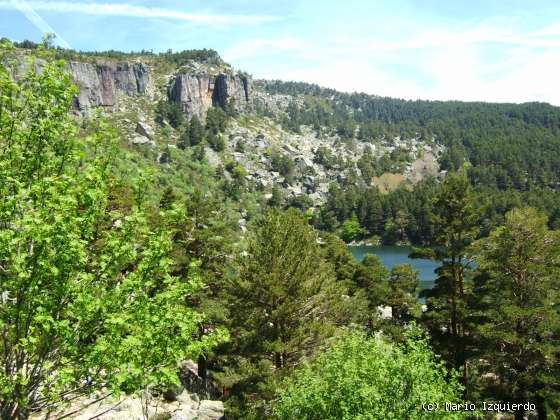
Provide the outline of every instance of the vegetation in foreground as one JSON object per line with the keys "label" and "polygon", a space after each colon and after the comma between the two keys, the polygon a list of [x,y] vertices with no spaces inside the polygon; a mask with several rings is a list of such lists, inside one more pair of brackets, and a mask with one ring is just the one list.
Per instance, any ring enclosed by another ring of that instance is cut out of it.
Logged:
{"label": "vegetation in foreground", "polygon": [[[421,401],[505,401],[534,403],[537,413],[515,412],[516,419],[532,414],[553,419],[560,408],[559,390],[560,316],[558,303],[560,236],[543,213],[530,207],[510,210],[498,227],[480,222],[486,220],[468,168],[449,174],[441,184],[430,180],[426,201],[431,207],[421,228],[429,246],[421,252],[442,262],[435,288],[426,293],[427,312],[420,313],[417,302],[418,276],[407,264],[387,270],[374,255],[355,262],[340,238],[316,229],[317,221],[296,209],[273,209],[245,188],[242,175],[232,180],[216,179],[203,158],[198,160],[190,145],[206,134],[193,128],[178,163],[201,184],[188,183],[179,172],[163,183],[144,160],[119,148],[115,132],[101,117],[79,122],[69,115],[72,95],[75,91],[60,62],[54,61],[16,81],[12,78],[10,44],[3,41],[0,71],[0,363],[0,413],[3,418],[26,418],[36,412],[53,412],[73,398],[96,391],[149,395],[177,382],[177,364],[188,357],[198,359],[200,375],[221,385],[231,418],[450,418],[450,412],[425,413]],[[252,219],[244,236],[230,222],[240,206],[251,209]],[[357,220],[375,220],[376,197],[366,196]],[[392,306],[391,318],[382,318],[377,309],[381,306]],[[336,201],[327,204],[332,211],[340,210]],[[348,204],[341,190],[340,209]],[[404,234],[398,223],[393,234]]]}

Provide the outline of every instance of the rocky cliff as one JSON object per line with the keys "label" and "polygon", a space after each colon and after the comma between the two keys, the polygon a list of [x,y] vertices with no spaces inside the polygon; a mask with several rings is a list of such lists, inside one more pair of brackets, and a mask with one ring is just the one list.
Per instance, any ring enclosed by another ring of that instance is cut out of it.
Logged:
{"label": "rocky cliff", "polygon": [[150,77],[150,72],[148,66],[142,63],[116,62],[110,62],[93,64],[89,63],[70,61],[69,66],[73,79],[79,89],[79,93],[75,99],[75,106],[82,111],[88,110],[93,107],[102,106],[111,107],[117,104],[118,90],[129,96],[140,95],[145,94],[147,85]]}
{"label": "rocky cliff", "polygon": [[[81,111],[86,111],[95,107],[114,107],[118,102],[119,92],[131,97],[146,94],[148,84],[157,76],[148,64],[140,62],[113,62],[91,63],[71,61],[68,65],[74,81],[79,89],[79,93],[75,99],[75,107]],[[202,70],[196,72],[179,71],[171,77],[167,85],[167,94],[170,100],[181,104],[183,111],[190,117],[196,115],[201,118],[205,117],[206,112],[210,106],[219,106],[223,108],[234,106],[237,111],[247,110],[251,102],[250,81],[247,77],[232,74],[222,73],[212,75]]]}
{"label": "rocky cliff", "polygon": [[246,110],[250,103],[250,83],[248,78],[236,75],[231,75],[222,73],[214,76],[204,73],[200,74],[184,73],[176,73],[169,84],[168,95],[171,100],[181,104],[183,109],[189,116],[196,115],[203,118],[207,110],[211,106],[219,106],[225,109],[233,100],[232,105],[239,111]]}

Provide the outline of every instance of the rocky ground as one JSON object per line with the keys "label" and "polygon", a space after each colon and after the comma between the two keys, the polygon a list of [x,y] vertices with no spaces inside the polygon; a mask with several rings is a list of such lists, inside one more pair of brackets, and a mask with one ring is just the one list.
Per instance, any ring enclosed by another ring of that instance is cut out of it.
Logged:
{"label": "rocky ground", "polygon": [[[183,363],[180,369],[179,374],[181,385],[176,386],[163,393],[150,393],[147,400],[138,396],[122,396],[117,398],[102,390],[91,395],[78,398],[74,400],[68,405],[49,414],[48,418],[68,418],[80,420],[100,419],[105,420],[143,420],[147,418],[151,420],[217,420],[224,419],[224,407],[223,402],[209,398],[218,396],[218,392],[210,382],[199,377],[197,364],[189,360]],[[36,420],[47,418],[46,413],[42,412],[30,416]]]}
{"label": "rocky ground", "polygon": [[[140,397],[125,396],[117,399],[108,397],[101,399],[103,395],[93,395],[87,398],[82,398],[76,401],[66,409],[50,416],[54,418],[64,417],[79,420],[99,419],[104,420],[145,420],[146,406],[149,420],[216,420],[224,418],[224,407],[222,401],[206,400],[200,400],[197,395],[184,391],[171,401],[160,398],[152,398],[147,405]],[[38,420],[46,417],[42,414],[30,417]]]}

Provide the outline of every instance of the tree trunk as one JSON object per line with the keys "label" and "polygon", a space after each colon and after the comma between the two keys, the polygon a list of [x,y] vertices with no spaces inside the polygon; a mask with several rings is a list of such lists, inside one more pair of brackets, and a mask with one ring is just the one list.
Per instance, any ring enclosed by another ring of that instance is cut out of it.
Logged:
{"label": "tree trunk", "polygon": [[538,420],[546,420],[547,418],[547,412],[544,399],[540,396],[537,396],[536,399],[535,403],[537,412],[537,416]]}
{"label": "tree trunk", "polygon": [[275,352],[274,355],[274,364],[276,369],[280,369],[283,367],[282,358],[282,354],[279,352]]}
{"label": "tree trunk", "polygon": [[201,354],[198,358],[198,376],[203,379],[207,379],[207,360],[205,356]]}

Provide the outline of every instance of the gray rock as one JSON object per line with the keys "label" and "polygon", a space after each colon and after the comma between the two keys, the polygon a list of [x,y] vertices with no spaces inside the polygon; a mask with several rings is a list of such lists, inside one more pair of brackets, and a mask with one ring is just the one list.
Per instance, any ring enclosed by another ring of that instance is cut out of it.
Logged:
{"label": "gray rock", "polygon": [[109,61],[99,64],[94,64],[81,62],[71,61],[69,66],[72,77],[79,90],[79,94],[75,97],[75,106],[82,111],[99,106],[112,106],[116,105],[117,99],[117,90],[122,91],[128,95],[132,96],[145,93],[147,84],[149,79],[149,70],[147,66],[141,63],[133,63],[123,62],[117,63]]}
{"label": "gray rock", "polygon": [[136,135],[130,142],[131,144],[136,145],[148,145],[151,147],[155,147],[155,142],[146,137],[141,135]]}
{"label": "gray rock", "polygon": [[153,140],[154,136],[154,134],[153,130],[150,126],[145,123],[141,121],[137,123],[135,130],[135,132],[152,140]]}
{"label": "gray rock", "polygon": [[74,82],[79,89],[79,93],[75,99],[75,104],[77,108],[83,111],[91,107],[103,105],[103,99],[101,93],[101,83],[95,67],[91,63],[70,62],[70,67]]}
{"label": "gray rock", "polygon": [[204,400],[200,402],[198,410],[199,420],[218,420],[224,418],[224,407],[222,401]]}
{"label": "gray rock", "polygon": [[233,100],[235,103],[235,108],[239,111],[243,110],[250,99],[249,84],[249,80],[246,78],[238,76],[233,76],[225,74],[221,74],[216,77],[214,84],[213,99],[213,104],[219,106],[225,109],[228,105],[229,101]]}
{"label": "gray rock", "polygon": [[171,80],[168,90],[169,98],[173,101],[180,103],[184,112],[190,117],[196,115],[201,118],[204,118],[209,107],[213,105],[221,107],[225,109],[232,98],[235,102],[236,109],[240,111],[244,109],[248,106],[250,98],[249,88],[250,84],[249,79],[225,74],[221,74],[215,77],[205,73],[177,73]]}
{"label": "gray rock", "polygon": [[168,89],[169,98],[173,101],[181,104],[184,112],[191,117],[195,114],[202,119],[205,115],[207,110],[212,104],[212,98],[214,86],[212,78],[207,74],[200,74],[178,73],[172,79]]}

